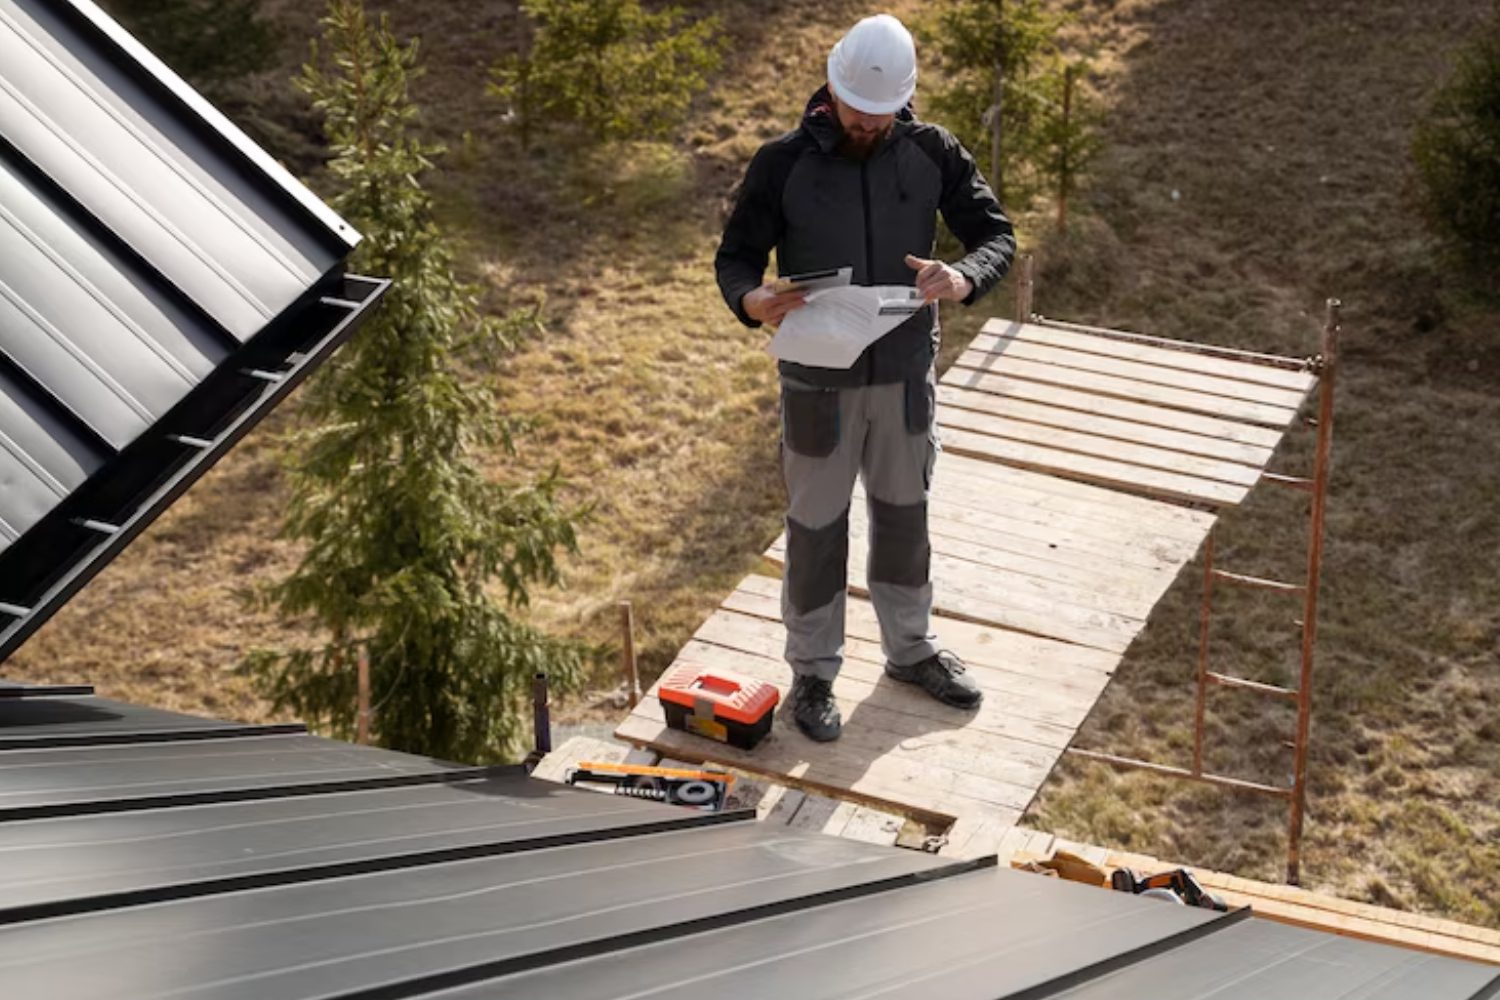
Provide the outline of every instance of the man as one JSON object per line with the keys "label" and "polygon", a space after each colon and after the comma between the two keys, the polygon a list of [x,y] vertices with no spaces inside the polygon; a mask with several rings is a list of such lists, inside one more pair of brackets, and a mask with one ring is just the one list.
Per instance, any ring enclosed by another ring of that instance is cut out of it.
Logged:
{"label": "man", "polygon": [[[831,689],[843,656],[849,507],[855,476],[863,476],[871,527],[867,585],[878,616],[888,676],[920,686],[940,701],[963,708],[977,708],[982,693],[957,656],[939,647],[929,627],[932,596],[926,502],[937,446],[934,416],[938,300],[971,303],[1001,280],[1015,253],[1013,229],[970,155],[947,130],[915,119],[909,107],[917,77],[912,37],[896,18],[882,14],[859,21],[831,50],[826,83],[809,101],[799,128],[763,145],[751,161],[715,260],[719,286],[729,306],[746,325],[776,324],[804,303],[803,293],[778,291],[763,277],[773,247],[781,275],[852,266],[855,285],[912,284],[930,304],[870,346],[848,370],[781,363],[782,457],[789,498],[782,610],[787,633],[785,655],[796,677],[789,700],[797,726],[814,741],[837,739],[842,721]],[[966,256],[951,265],[931,259],[938,212],[966,248]]]}

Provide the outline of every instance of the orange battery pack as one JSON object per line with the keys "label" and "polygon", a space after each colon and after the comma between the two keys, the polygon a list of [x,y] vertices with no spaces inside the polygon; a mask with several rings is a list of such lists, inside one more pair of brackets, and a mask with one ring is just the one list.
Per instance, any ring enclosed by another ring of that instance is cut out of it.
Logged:
{"label": "orange battery pack", "polygon": [[670,727],[699,735],[743,749],[752,749],[771,729],[774,710],[780,699],[779,690],[772,684],[722,669],[683,663],[664,674],[658,688],[659,699]]}

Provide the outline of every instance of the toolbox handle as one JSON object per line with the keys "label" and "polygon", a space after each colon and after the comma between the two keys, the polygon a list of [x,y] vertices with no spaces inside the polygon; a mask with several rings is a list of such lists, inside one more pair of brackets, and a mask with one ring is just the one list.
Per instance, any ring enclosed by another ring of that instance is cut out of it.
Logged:
{"label": "toolbox handle", "polygon": [[696,678],[694,686],[719,695],[731,695],[741,690],[741,685],[735,681],[713,674],[705,673]]}

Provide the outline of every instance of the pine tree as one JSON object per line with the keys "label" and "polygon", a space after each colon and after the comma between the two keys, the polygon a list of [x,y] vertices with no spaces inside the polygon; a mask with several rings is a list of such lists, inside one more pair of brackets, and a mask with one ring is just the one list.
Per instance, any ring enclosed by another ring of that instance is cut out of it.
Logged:
{"label": "pine tree", "polygon": [[989,150],[985,174],[996,194],[1008,203],[1027,201],[1036,190],[1036,165],[1043,156],[1044,95],[1038,81],[1044,57],[1053,51],[1053,37],[1064,20],[1046,10],[1044,0],[949,0],[929,19],[918,23],[918,36],[943,72],[947,82],[928,99],[929,115],[946,123],[968,148]]}
{"label": "pine tree", "polygon": [[1067,230],[1068,207],[1080,176],[1088,167],[1101,148],[1098,131],[1099,115],[1096,105],[1083,84],[1088,72],[1088,63],[1054,59],[1040,80],[1043,99],[1040,127],[1041,154],[1037,165],[1055,196],[1057,229],[1063,233]]}
{"label": "pine tree", "polygon": [[580,682],[586,658],[581,646],[546,636],[514,617],[532,584],[557,582],[556,551],[575,547],[574,514],[561,507],[556,473],[537,482],[499,483],[488,480],[474,462],[485,449],[511,446],[518,426],[497,415],[493,395],[463,373],[468,366],[506,352],[539,320],[533,311],[496,322],[480,312],[477,289],[456,279],[452,253],[420,182],[441,150],[412,135],[417,113],[407,83],[418,72],[417,45],[399,45],[384,18],[372,27],[359,0],[331,0],[322,35],[334,65],[325,71],[316,52],[299,81],[325,119],[338,211],[366,236],[351,262],[360,270],[395,279],[383,305],[308,389],[301,411],[312,427],[300,434],[291,469],[292,495],[283,534],[306,544],[299,566],[265,594],[284,614],[314,623],[330,640],[322,645],[252,652],[246,664],[273,702],[346,737],[356,722],[356,650],[367,648],[374,705],[373,733],[382,745],[456,761],[496,759],[514,751],[531,676],[542,669],[564,691]]}
{"label": "pine tree", "polygon": [[578,127],[587,139],[663,139],[684,120],[692,97],[707,86],[707,77],[721,65],[724,44],[717,15],[690,21],[679,7],[669,6],[647,11],[638,0],[522,0],[521,8],[529,24],[531,39],[527,51],[496,66],[491,92],[507,102],[526,146],[538,125],[563,124]]}

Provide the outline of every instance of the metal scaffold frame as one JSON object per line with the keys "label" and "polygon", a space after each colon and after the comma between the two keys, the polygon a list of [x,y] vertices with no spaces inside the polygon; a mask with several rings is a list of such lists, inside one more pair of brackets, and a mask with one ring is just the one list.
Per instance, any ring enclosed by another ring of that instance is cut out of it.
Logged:
{"label": "metal scaffold frame", "polygon": [[[1073,746],[1067,752],[1080,758],[1287,800],[1289,805],[1286,881],[1294,886],[1300,882],[1301,845],[1306,807],[1307,755],[1310,738],[1313,675],[1317,633],[1317,616],[1333,428],[1333,403],[1338,361],[1341,303],[1336,299],[1327,300],[1319,354],[1309,359],[1299,359],[1175,341],[1051,320],[1031,312],[1034,285],[1032,257],[1021,259],[1017,299],[1017,320],[1263,365],[1311,372],[1318,377],[1317,416],[1303,419],[1302,425],[1316,430],[1313,470],[1309,477],[1263,472],[1260,481],[1311,495],[1305,581],[1295,583],[1229,572],[1215,565],[1214,531],[1210,530],[1204,545],[1203,591],[1200,606],[1200,635],[1195,677],[1196,690],[1192,768],[1185,768]],[[1300,666],[1297,686],[1293,688],[1259,682],[1209,669],[1209,643],[1215,586],[1241,586],[1303,597],[1302,617],[1294,621],[1300,631]],[[1291,785],[1280,786],[1214,773],[1204,769],[1204,729],[1208,688],[1214,685],[1294,702],[1298,711],[1292,748],[1294,759]]]}

